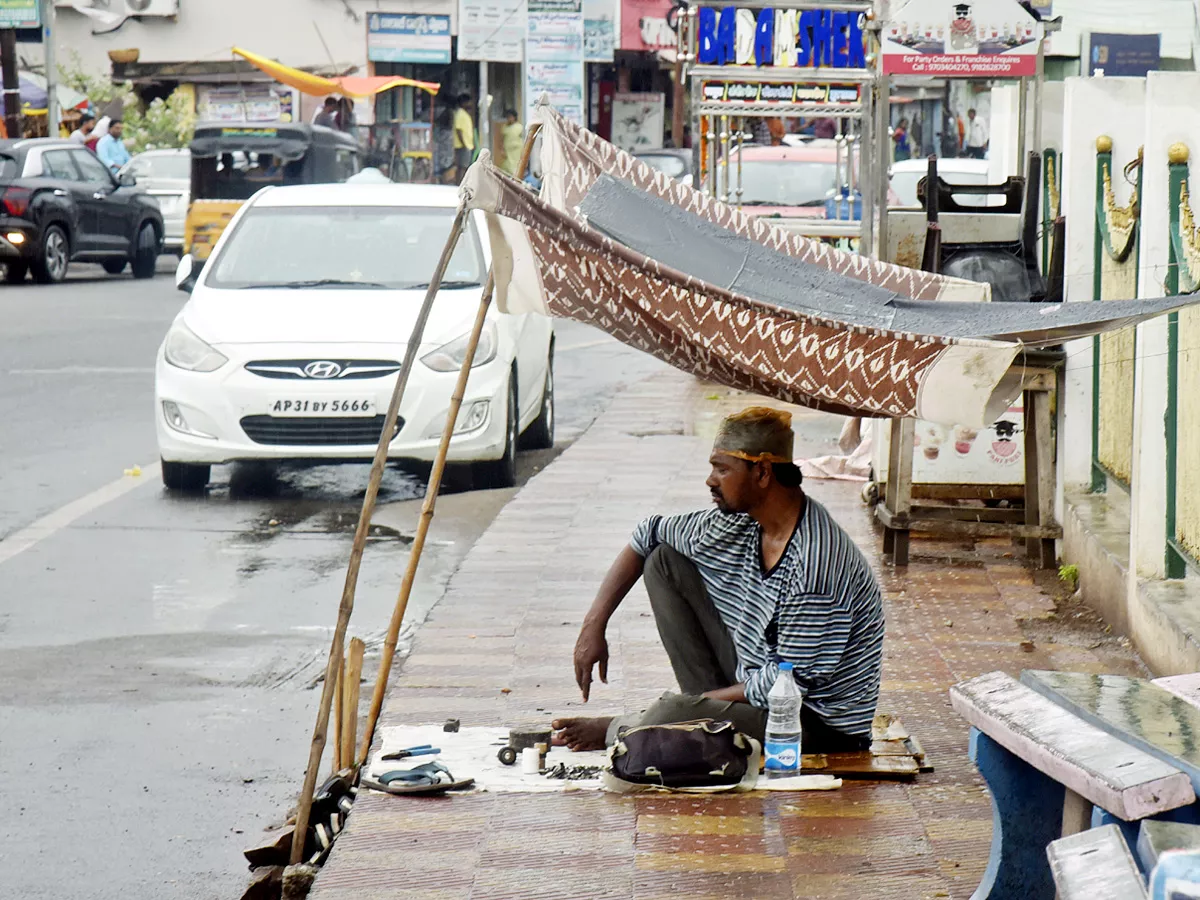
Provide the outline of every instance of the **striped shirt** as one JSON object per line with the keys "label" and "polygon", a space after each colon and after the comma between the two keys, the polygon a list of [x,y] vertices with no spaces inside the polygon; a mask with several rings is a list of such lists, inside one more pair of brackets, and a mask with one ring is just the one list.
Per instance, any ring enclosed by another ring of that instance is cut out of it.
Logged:
{"label": "striped shirt", "polygon": [[670,517],[652,516],[638,525],[631,541],[632,548],[645,559],[661,542],[673,547],[697,566],[710,598],[733,640],[738,658],[737,680],[744,683],[748,703],[764,709],[781,661],[793,662],[795,678],[805,693],[804,703],[832,728],[849,735],[869,736],[879,693],[884,623],[880,590],[869,564],[857,546],[820,503],[808,496],[803,515],[778,564],[765,574],[761,560],[761,539],[759,523],[746,514],[726,514],[714,509]]}

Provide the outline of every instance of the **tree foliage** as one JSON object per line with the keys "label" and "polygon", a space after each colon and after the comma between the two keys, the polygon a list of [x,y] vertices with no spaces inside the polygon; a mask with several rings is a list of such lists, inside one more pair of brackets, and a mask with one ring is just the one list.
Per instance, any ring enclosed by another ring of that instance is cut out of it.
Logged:
{"label": "tree foliage", "polygon": [[58,67],[64,84],[87,97],[92,106],[101,111],[119,102],[123,110],[121,116],[125,126],[124,137],[127,148],[134,154],[150,149],[186,147],[192,138],[196,119],[192,98],[182,91],[176,90],[165,100],[157,99],[144,106],[128,82],[115,82],[109,77],[86,72],[77,53],[72,53],[71,63]]}

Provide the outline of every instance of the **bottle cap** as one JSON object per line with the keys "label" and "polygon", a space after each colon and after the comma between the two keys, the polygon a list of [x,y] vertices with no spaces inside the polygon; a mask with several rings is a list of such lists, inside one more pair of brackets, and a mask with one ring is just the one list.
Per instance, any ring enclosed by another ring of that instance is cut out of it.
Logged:
{"label": "bottle cap", "polygon": [[778,667],[781,672],[791,672],[793,669],[793,664],[789,662],[781,662]]}

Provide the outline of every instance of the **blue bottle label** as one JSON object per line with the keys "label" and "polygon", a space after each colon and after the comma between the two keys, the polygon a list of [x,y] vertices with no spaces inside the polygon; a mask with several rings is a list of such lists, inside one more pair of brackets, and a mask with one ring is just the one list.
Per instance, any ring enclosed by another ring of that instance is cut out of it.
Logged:
{"label": "blue bottle label", "polygon": [[799,767],[799,745],[795,742],[766,742],[764,746],[765,760],[765,769],[779,771],[797,771]]}

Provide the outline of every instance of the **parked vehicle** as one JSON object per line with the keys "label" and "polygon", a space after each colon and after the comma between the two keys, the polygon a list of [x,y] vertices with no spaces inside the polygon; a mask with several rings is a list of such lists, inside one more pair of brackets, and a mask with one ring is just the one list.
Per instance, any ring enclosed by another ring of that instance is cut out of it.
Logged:
{"label": "parked vehicle", "polygon": [[[918,183],[928,174],[928,161],[924,159],[911,159],[893,163],[890,170],[890,184],[896,200],[891,206],[911,208],[921,206],[917,194]],[[970,158],[939,159],[937,165],[940,178],[952,185],[986,185],[989,180],[989,161]],[[954,200],[967,205],[990,206],[1004,205],[1004,197],[997,195],[954,193]]]}
{"label": "parked vehicle", "polygon": [[[369,461],[374,455],[397,373],[428,284],[455,215],[459,195],[454,187],[399,184],[347,184],[270,188],[255,195],[239,210],[203,268],[190,254],[181,260],[176,284],[192,293],[164,340],[157,358],[155,415],[164,484],[174,490],[200,490],[208,483],[211,465],[241,460],[288,460],[296,462]],[[548,448],[554,436],[553,330],[548,317],[501,314],[492,308],[483,333],[449,453],[450,462],[471,465],[476,486],[505,487],[515,483],[517,447]],[[470,218],[442,282],[404,398],[389,458],[428,461],[434,458],[490,261],[484,219],[477,213]]]}
{"label": "parked vehicle", "polygon": [[158,201],[165,226],[163,246],[164,251],[182,255],[187,212],[190,198],[190,152],[186,149],[163,149],[146,151],[135,156],[122,170],[121,175],[128,174],[135,177],[138,185]]}
{"label": "parked vehicle", "polygon": [[729,166],[730,203],[737,203],[738,158],[740,154],[741,190],[740,201],[744,211],[753,216],[789,218],[824,218],[827,198],[833,195],[837,186],[837,151],[833,142],[820,142],[816,145],[792,146],[770,146],[746,145],[731,155]]}
{"label": "parked vehicle", "polygon": [[58,283],[65,278],[71,261],[99,263],[111,274],[119,274],[130,264],[136,278],[152,277],[164,236],[164,225],[158,202],[136,183],[134,176],[125,173],[118,180],[94,154],[78,144],[55,139],[0,140],[0,260],[5,266],[5,281],[21,283],[29,272],[38,283]]}
{"label": "parked vehicle", "polygon": [[191,145],[191,178],[190,201],[185,225],[184,250],[199,260],[207,259],[224,229],[242,204],[263,187],[344,182],[360,168],[359,147],[351,135],[325,127],[302,124],[257,125],[253,124],[202,124],[196,128]]}
{"label": "parked vehicle", "polygon": [[633,154],[639,160],[677,180],[692,184],[693,158],[692,149],[665,149],[641,151]]}

